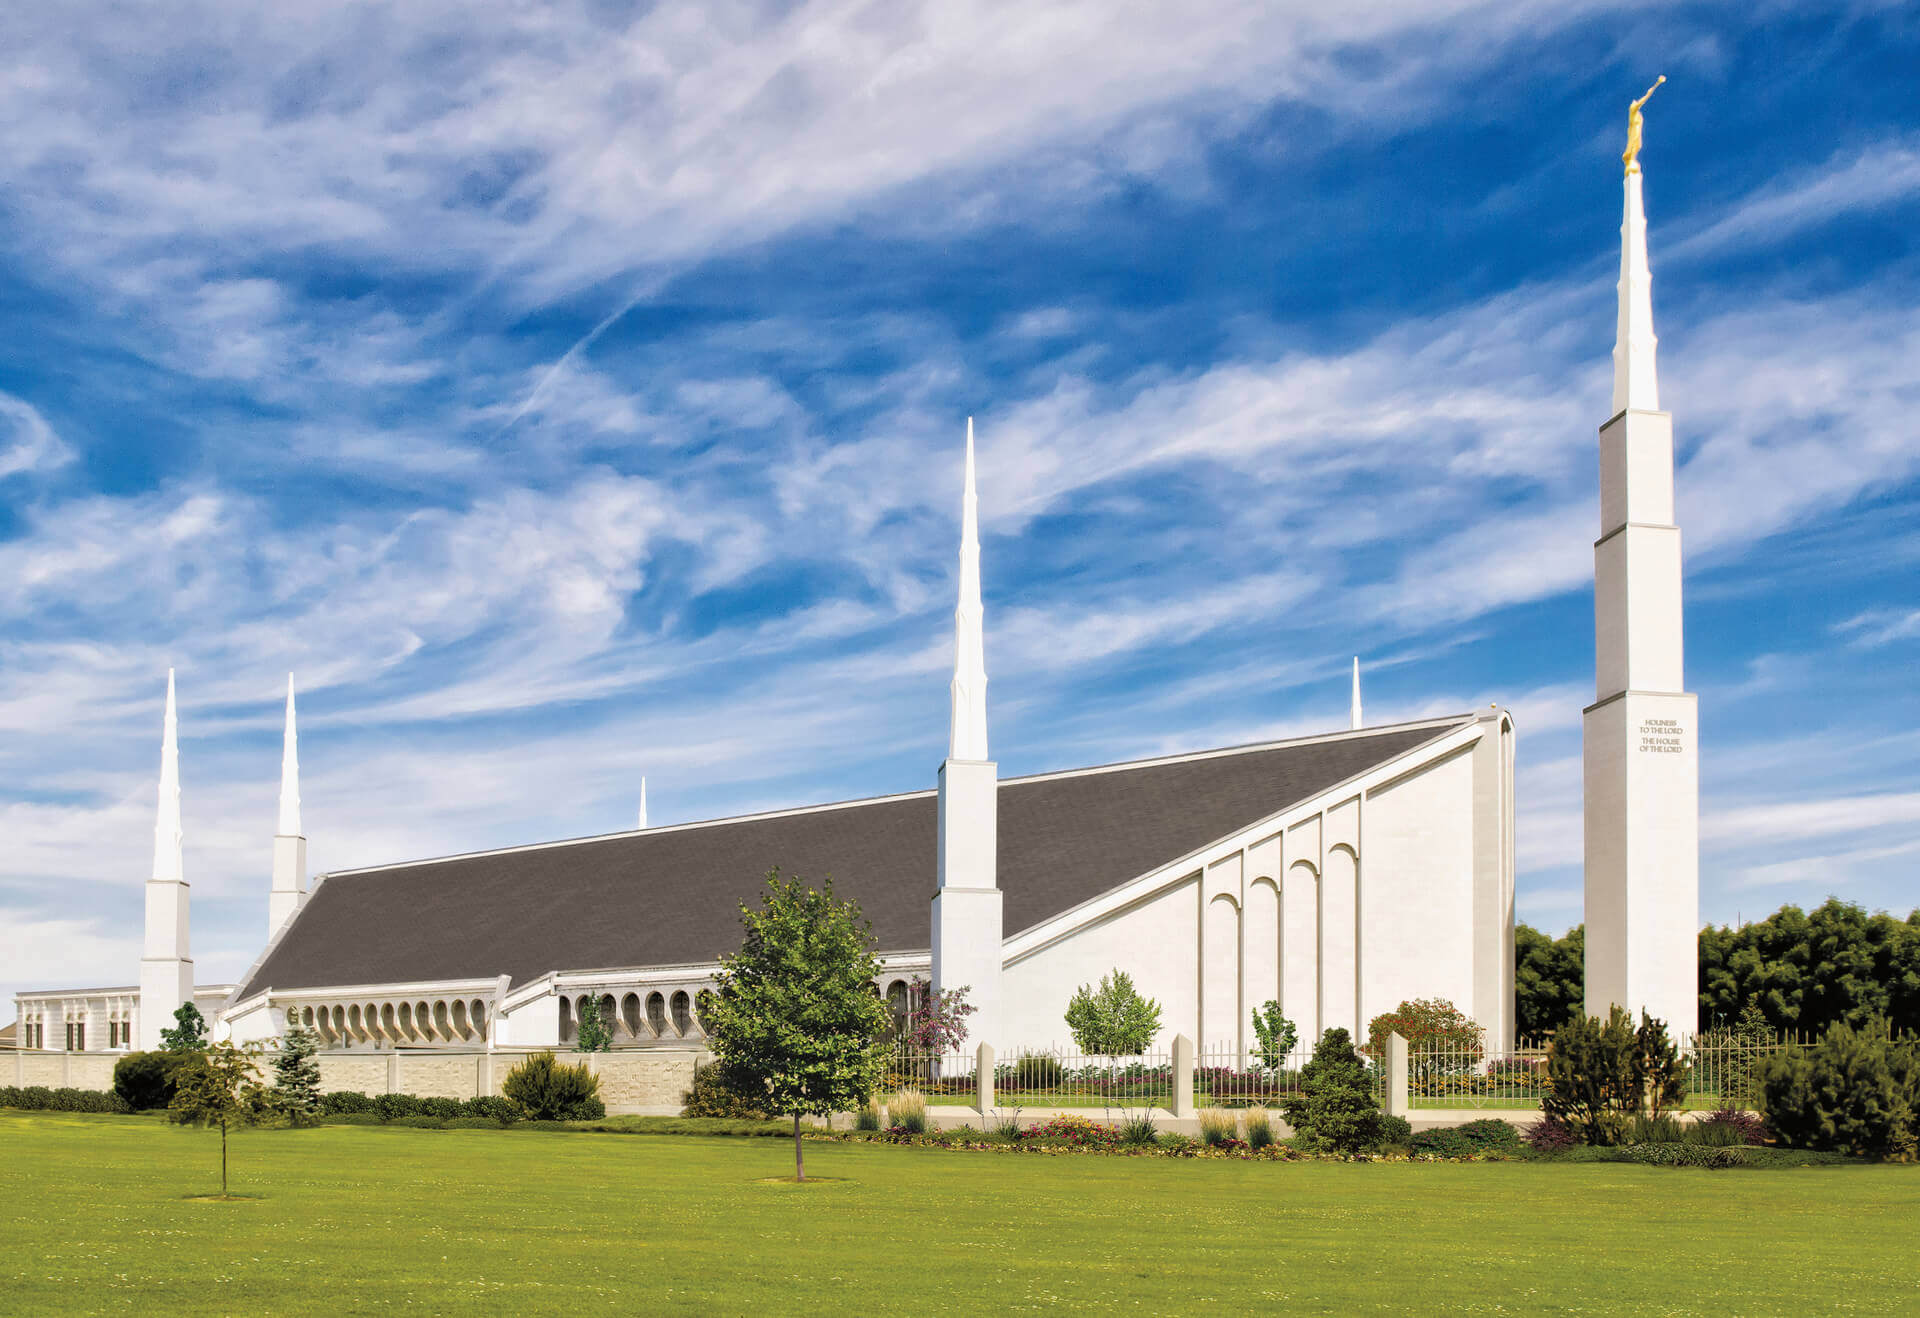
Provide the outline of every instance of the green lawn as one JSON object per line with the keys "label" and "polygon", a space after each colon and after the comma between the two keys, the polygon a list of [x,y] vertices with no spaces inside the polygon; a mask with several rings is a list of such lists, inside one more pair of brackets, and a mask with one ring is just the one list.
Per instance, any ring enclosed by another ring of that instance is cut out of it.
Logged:
{"label": "green lawn", "polygon": [[1764,1314],[1915,1312],[1920,1305],[1920,1169],[1893,1166],[1711,1172],[1610,1165],[1249,1163],[985,1154],[809,1142],[809,1170],[845,1181],[803,1189],[758,1181],[791,1172],[791,1144],[777,1140],[345,1127],[235,1134],[235,1189],[264,1196],[248,1202],[198,1202],[182,1196],[217,1189],[218,1136],[140,1119],[0,1113],[0,1312],[32,1315],[92,1312],[230,1314],[386,1311],[451,1314],[984,1312],[1052,1307],[1165,1311]]}

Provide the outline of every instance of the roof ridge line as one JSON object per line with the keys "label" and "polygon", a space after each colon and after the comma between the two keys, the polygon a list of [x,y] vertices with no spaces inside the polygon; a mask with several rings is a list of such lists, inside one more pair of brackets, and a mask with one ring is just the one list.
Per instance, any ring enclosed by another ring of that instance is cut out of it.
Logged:
{"label": "roof ridge line", "polygon": [[[581,845],[624,838],[709,828],[724,825],[754,822],[936,796],[938,788],[925,789],[672,824],[391,862],[378,865],[329,871],[315,878],[315,887],[320,879],[360,876],[464,860]],[[1187,752],[1033,774],[999,780],[1000,787],[1028,784],[1329,742],[1360,739],[1429,726],[1437,727],[1474,721],[1479,715],[1471,711],[1389,724]]]}

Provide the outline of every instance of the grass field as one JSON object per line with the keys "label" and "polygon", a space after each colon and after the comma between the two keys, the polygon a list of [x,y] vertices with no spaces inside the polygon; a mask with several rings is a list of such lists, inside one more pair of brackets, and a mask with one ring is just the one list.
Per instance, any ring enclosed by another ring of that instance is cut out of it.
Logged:
{"label": "grass field", "polygon": [[805,1188],[760,1181],[791,1173],[791,1145],[779,1140],[332,1127],[234,1135],[234,1190],[262,1197],[233,1203],[187,1199],[218,1188],[218,1134],[171,1128],[154,1119],[0,1113],[0,1311],[7,1313],[291,1313],[554,1314],[797,1311],[861,1314],[1074,1308],[1174,1312],[1790,1314],[1915,1312],[1920,1305],[1920,1168],[1883,1167],[1711,1172],[1608,1165],[1242,1163],[983,1154],[809,1142],[809,1172],[844,1180]]}

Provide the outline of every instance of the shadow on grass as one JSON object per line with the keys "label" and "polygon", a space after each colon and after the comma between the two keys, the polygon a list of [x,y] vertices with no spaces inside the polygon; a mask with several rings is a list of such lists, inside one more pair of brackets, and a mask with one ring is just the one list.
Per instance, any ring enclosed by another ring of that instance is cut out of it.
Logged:
{"label": "shadow on grass", "polygon": [[851,1178],[808,1175],[804,1181],[788,1176],[758,1178],[752,1183],[769,1186],[802,1189],[816,1186],[827,1186],[852,1184]]}
{"label": "shadow on grass", "polygon": [[262,1200],[267,1196],[255,1194],[231,1193],[214,1193],[210,1194],[193,1194],[180,1196],[184,1200],[190,1202],[249,1202]]}

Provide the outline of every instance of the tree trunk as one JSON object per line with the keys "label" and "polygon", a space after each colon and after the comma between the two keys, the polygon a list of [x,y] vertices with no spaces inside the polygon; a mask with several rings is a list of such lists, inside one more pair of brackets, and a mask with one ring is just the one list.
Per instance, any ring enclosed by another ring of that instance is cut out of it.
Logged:
{"label": "tree trunk", "polygon": [[801,1136],[801,1114],[796,1111],[793,1115],[794,1141],[796,1164],[796,1182],[804,1182],[805,1178],[804,1169],[803,1146]]}
{"label": "tree trunk", "polygon": [[222,1136],[222,1198],[226,1197],[228,1193],[228,1160],[227,1137],[227,1123],[223,1120],[221,1124]]}

